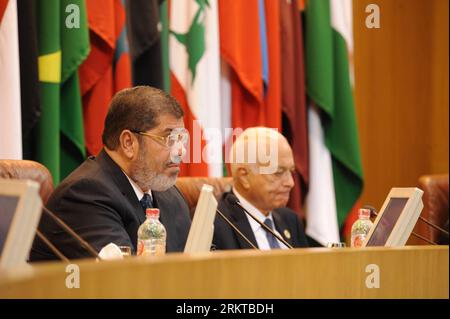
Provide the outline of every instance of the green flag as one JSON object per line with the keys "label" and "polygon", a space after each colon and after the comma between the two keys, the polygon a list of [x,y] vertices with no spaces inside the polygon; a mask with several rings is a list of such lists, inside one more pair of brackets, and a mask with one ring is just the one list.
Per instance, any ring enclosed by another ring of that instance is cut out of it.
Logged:
{"label": "green flag", "polygon": [[363,178],[358,137],[349,68],[348,51],[350,44],[345,41],[352,41],[352,37],[345,37],[341,31],[346,27],[351,26],[351,21],[343,26],[336,25],[334,21],[343,21],[343,19],[332,19],[337,15],[341,14],[345,17],[344,13],[338,11],[348,9],[341,4],[330,9],[330,0],[315,0],[307,2],[305,13],[305,29],[306,73],[307,93],[309,97],[321,110],[321,119],[324,135],[325,144],[331,154],[332,162],[332,171],[338,219],[338,223],[341,227],[345,219],[362,192]]}
{"label": "green flag", "polygon": [[89,53],[89,34],[87,20],[86,9],[84,0],[61,0],[61,15],[61,33],[62,64],[61,75],[61,94],[60,117],[60,127],[62,135],[61,142],[61,155],[60,170],[61,178],[65,177],[79,165],[83,161],[86,156],[83,122],[82,103],[78,74],[78,66],[85,60]]}
{"label": "green flag", "polygon": [[81,97],[79,88],[78,67],[89,54],[89,38],[85,4],[85,0],[40,0],[38,4],[38,35],[39,57],[39,77],[41,88],[41,104],[42,112],[36,137],[36,159],[47,167],[52,174],[55,185],[81,163],[86,155],[85,151]]}
{"label": "green flag", "polygon": [[60,93],[61,71],[60,21],[60,0],[39,0],[37,8],[38,12],[37,16],[38,32],[38,47],[39,55],[38,62],[41,102],[41,117],[37,127],[36,142],[36,150],[35,159],[45,165],[51,171],[55,185],[60,181],[60,152],[59,148],[60,142]]}
{"label": "green flag", "polygon": [[162,28],[161,35],[162,62],[162,74],[163,78],[164,90],[169,93],[171,89],[170,76],[169,53],[169,34],[168,11],[168,0],[163,0],[160,4],[160,20]]}

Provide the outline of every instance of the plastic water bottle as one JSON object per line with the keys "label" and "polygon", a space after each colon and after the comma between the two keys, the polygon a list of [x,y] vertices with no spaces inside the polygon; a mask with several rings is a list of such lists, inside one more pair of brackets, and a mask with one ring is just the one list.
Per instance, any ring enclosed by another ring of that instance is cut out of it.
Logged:
{"label": "plastic water bottle", "polygon": [[370,209],[360,209],[358,215],[358,220],[356,220],[352,226],[351,233],[351,247],[361,247],[363,244],[373,224],[370,219]]}
{"label": "plastic water bottle", "polygon": [[166,251],[166,230],[163,224],[159,221],[159,217],[160,211],[156,208],[147,208],[146,213],[146,221],[139,227],[138,232],[137,256],[155,256],[164,255]]}

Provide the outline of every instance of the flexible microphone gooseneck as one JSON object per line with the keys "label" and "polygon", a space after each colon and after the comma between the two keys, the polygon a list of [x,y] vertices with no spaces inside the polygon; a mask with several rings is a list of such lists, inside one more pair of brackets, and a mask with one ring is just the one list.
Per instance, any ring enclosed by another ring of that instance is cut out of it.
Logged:
{"label": "flexible microphone gooseneck", "polygon": [[54,254],[58,256],[58,258],[62,260],[63,262],[70,263],[69,259],[60,252],[37,228],[36,232],[37,236],[47,245]]}
{"label": "flexible microphone gooseneck", "polygon": [[438,226],[430,222],[421,216],[419,216],[420,221],[421,220],[430,226],[443,233],[447,235],[448,238],[449,236],[449,232]]}
{"label": "flexible microphone gooseneck", "polygon": [[[430,244],[434,245],[438,245],[438,244],[412,231],[411,234],[416,237]],[[366,205],[361,208],[369,209],[372,215],[373,214],[374,216],[378,216],[378,214],[375,208],[369,205]],[[438,230],[439,228],[439,227],[432,224],[424,219],[420,216],[418,217],[422,219],[431,226],[433,226],[437,227]],[[447,233],[448,235],[448,232]]]}
{"label": "flexible microphone gooseneck", "polygon": [[232,223],[219,209],[216,209],[216,211],[223,220],[228,223],[228,225],[234,229],[253,249],[260,249],[257,247]]}
{"label": "flexible microphone gooseneck", "polygon": [[288,243],[280,236],[271,229],[265,224],[262,222],[246,209],[244,208],[238,199],[234,194],[229,194],[226,200],[232,205],[236,205],[243,209],[246,214],[248,215],[264,228],[267,232],[271,233],[274,236],[287,247],[290,249],[294,248]]}
{"label": "flexible microphone gooseneck", "polygon": [[[43,209],[45,213],[49,216],[61,227],[77,241],[80,245],[82,247],[92,255],[93,257],[101,259],[98,254],[93,247],[77,234],[63,221],[47,208],[43,205]],[[37,235],[41,237],[39,234]],[[50,248],[53,250],[51,247]],[[58,256],[61,258],[59,255]]]}

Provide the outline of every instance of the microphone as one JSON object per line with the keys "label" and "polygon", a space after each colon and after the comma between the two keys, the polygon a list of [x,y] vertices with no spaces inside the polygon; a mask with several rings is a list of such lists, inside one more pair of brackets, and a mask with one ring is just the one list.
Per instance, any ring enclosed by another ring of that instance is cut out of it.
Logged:
{"label": "microphone", "polygon": [[[411,234],[416,237],[433,245],[438,245],[438,244],[412,231]],[[372,214],[376,217],[378,214],[375,208],[369,205],[366,205],[361,208],[368,209],[369,209],[371,213]],[[432,224],[424,219],[420,216],[418,217],[424,220],[422,221],[424,221],[431,226],[434,226]],[[435,227],[440,227],[434,225]],[[443,230],[444,232],[446,231],[444,230]],[[447,233],[448,235],[448,232]]]}
{"label": "microphone", "polygon": [[[419,219],[426,223],[428,225],[445,234],[448,236],[449,234],[449,232],[438,226],[430,222],[421,216],[419,216]],[[369,209],[375,216],[377,216],[377,212],[375,208],[369,205],[365,205],[363,208]]]}
{"label": "microphone", "polygon": [[447,237],[449,236],[449,232],[434,224],[433,224],[421,216],[419,216],[420,221],[421,220],[430,226],[443,233],[447,235]]}
{"label": "microphone", "polygon": [[254,245],[236,226],[218,209],[216,209],[216,211],[223,220],[228,223],[228,225],[234,229],[253,249],[260,249]]}
{"label": "microphone", "polygon": [[[93,247],[77,234],[62,220],[58,217],[51,211],[43,205],[42,205],[44,212],[49,216],[61,227],[77,241],[80,245],[82,247],[91,255],[96,258],[97,258],[101,259],[98,254]],[[49,239],[44,239],[46,240],[43,240],[47,245],[50,244],[56,249],[48,240]],[[38,233],[38,236],[42,239],[42,238]],[[59,254],[56,255],[61,258]],[[61,253],[60,254],[67,260]],[[54,251],[50,246],[49,247]]]}
{"label": "microphone", "polygon": [[63,261],[67,263],[70,263],[69,259],[62,254],[37,228],[36,233],[37,235],[52,251],[56,255]]}
{"label": "microphone", "polygon": [[294,248],[288,243],[280,236],[265,224],[262,222],[246,209],[244,208],[238,199],[234,194],[230,193],[227,197],[228,204],[240,206],[239,207],[244,210],[244,212],[257,222],[260,225],[268,232],[270,233],[274,236],[287,247],[292,250]]}

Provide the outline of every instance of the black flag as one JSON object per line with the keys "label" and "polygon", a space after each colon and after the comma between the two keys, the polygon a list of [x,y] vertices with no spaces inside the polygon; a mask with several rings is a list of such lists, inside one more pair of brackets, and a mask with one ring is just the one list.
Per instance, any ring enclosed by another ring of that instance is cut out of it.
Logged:
{"label": "black flag", "polygon": [[161,26],[159,12],[159,7],[160,1],[156,0],[127,0],[126,3],[128,37],[130,49],[130,54],[132,61],[132,69],[133,85],[148,85],[162,89],[164,89],[162,67]]}
{"label": "black flag", "polygon": [[17,0],[18,16],[19,45],[20,63],[21,104],[22,124],[23,154],[23,158],[33,158],[32,153],[30,139],[32,129],[37,123],[39,119],[41,110],[40,107],[38,70],[38,55],[37,32],[35,0]]}

